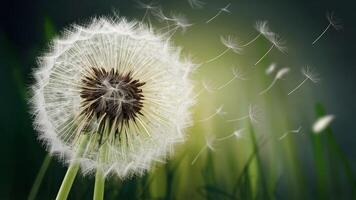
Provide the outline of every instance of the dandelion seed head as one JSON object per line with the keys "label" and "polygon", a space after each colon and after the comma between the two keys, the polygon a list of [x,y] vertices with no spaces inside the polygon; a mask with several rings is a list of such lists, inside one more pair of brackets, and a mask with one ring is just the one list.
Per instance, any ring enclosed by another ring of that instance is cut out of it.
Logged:
{"label": "dandelion seed head", "polygon": [[329,22],[335,29],[336,30],[341,30],[343,27],[341,20],[339,18],[335,17],[334,12],[327,12],[326,17]]}
{"label": "dandelion seed head", "polygon": [[243,48],[238,45],[236,41],[232,36],[229,35],[225,37],[224,36],[220,36],[220,39],[223,45],[232,50],[236,53],[239,54],[242,52]]}
{"label": "dandelion seed head", "polygon": [[316,83],[320,81],[319,75],[311,70],[309,66],[306,66],[306,67],[302,69],[302,72],[304,76],[313,82]]}
{"label": "dandelion seed head", "polygon": [[316,120],[317,121],[313,124],[312,128],[313,132],[317,134],[321,132],[327,128],[334,119],[335,118],[334,115],[327,115],[325,116],[324,116]]}
{"label": "dandelion seed head", "polygon": [[[84,26],[75,25],[59,38],[53,41],[51,50],[39,59],[38,68],[34,71],[35,83],[32,88],[33,95],[31,100],[34,116],[34,125],[39,132],[39,137],[46,145],[49,152],[60,157],[67,165],[74,160],[80,161],[83,172],[91,173],[98,167],[102,168],[105,174],[116,174],[123,179],[133,175],[141,175],[151,167],[155,161],[163,162],[172,150],[174,145],[185,140],[185,128],[191,125],[191,115],[189,109],[194,103],[192,96],[193,87],[189,76],[192,64],[187,60],[182,61],[179,49],[171,45],[169,40],[141,23],[129,22],[124,19],[113,19],[99,18]],[[88,141],[84,153],[78,157],[75,156],[78,140],[81,135],[87,135]],[[103,161],[98,161],[98,151],[102,145],[106,145],[108,150]]]}

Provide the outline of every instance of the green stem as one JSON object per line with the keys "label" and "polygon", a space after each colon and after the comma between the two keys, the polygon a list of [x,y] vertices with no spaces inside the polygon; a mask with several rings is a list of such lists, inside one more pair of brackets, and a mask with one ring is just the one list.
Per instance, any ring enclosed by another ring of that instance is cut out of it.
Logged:
{"label": "green stem", "polygon": [[34,200],[36,198],[38,191],[40,187],[45,174],[48,168],[51,161],[52,156],[51,158],[50,154],[47,154],[45,157],[43,162],[37,175],[35,180],[28,197],[28,200]]}
{"label": "green stem", "polygon": [[100,163],[104,163],[105,161],[106,153],[107,149],[107,145],[105,144],[103,144],[100,149],[99,152],[98,163],[99,161],[99,167],[97,169],[95,179],[95,184],[94,191],[93,200],[103,200],[104,198],[105,177],[104,174],[103,170],[100,166],[101,166]]}
{"label": "green stem", "polygon": [[[61,186],[57,195],[56,200],[66,200],[67,198],[75,178],[78,171],[80,167],[80,163],[77,161],[73,161],[69,166]],[[85,149],[87,142],[87,135],[84,134],[80,136],[79,141],[79,145],[76,153],[75,158],[77,158],[82,155]]]}

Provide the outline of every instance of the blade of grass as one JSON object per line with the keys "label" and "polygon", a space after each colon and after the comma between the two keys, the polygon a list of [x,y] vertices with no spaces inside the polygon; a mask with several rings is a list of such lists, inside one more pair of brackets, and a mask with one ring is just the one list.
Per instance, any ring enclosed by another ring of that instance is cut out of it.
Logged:
{"label": "blade of grass", "polygon": [[[356,200],[356,180],[352,170],[352,168],[347,157],[343,151],[342,150],[340,146],[336,141],[335,137],[331,128],[329,127],[324,131],[324,135],[326,135],[329,154],[329,159],[331,166],[330,177],[338,177],[334,175],[337,173],[336,164],[339,164],[332,155],[335,155],[340,160],[345,173],[346,173],[347,178],[352,188],[352,198]],[[326,113],[325,108],[321,105],[323,104],[318,103],[315,107],[315,111],[318,118],[319,117],[326,115]],[[335,181],[332,182],[335,183]]]}
{"label": "blade of grass", "polygon": [[30,192],[28,198],[28,200],[32,200],[36,199],[37,194],[40,187],[45,174],[50,164],[51,160],[52,157],[48,154],[46,154],[46,155],[38,173],[33,184]]}

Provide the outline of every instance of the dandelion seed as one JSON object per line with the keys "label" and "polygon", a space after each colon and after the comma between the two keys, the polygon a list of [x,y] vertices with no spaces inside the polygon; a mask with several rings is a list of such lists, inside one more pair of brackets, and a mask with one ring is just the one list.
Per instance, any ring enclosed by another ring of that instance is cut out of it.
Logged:
{"label": "dandelion seed", "polygon": [[327,128],[334,119],[335,118],[334,115],[327,115],[325,116],[324,116],[318,119],[317,120],[313,125],[312,129],[315,134],[321,133],[323,131]]}
{"label": "dandelion seed", "polygon": [[224,55],[231,50],[235,53],[240,54],[242,50],[242,49],[236,42],[233,37],[229,35],[230,36],[224,37],[222,36],[220,37],[221,43],[227,48],[224,50],[218,55],[213,58],[209,59],[210,60],[203,62],[205,63],[209,63],[214,61],[218,59]]}
{"label": "dandelion seed", "polygon": [[111,19],[99,18],[94,20],[87,26],[75,26],[66,32],[65,36],[53,41],[53,49],[42,57],[34,74],[36,82],[32,88],[33,94],[32,103],[35,120],[34,125],[39,132],[39,138],[46,144],[47,148],[52,154],[57,155],[67,164],[78,163],[86,174],[95,171],[101,171],[105,174],[116,174],[119,178],[124,179],[134,175],[141,175],[148,170],[154,161],[163,160],[177,142],[181,142],[184,138],[184,129],[191,124],[191,118],[189,110],[193,103],[192,92],[192,82],[187,74],[191,66],[190,61],[181,61],[179,50],[171,45],[169,40],[154,33],[152,28],[136,22],[129,22],[124,19]]}
{"label": "dandelion seed", "polygon": [[195,9],[199,9],[203,8],[203,7],[205,4],[205,2],[198,0],[188,0],[188,2],[191,7],[191,8]]}
{"label": "dandelion seed", "polygon": [[220,90],[224,88],[230,84],[236,79],[245,80],[247,80],[242,72],[237,68],[233,68],[232,70],[233,76],[230,80],[220,86],[216,88],[216,90]]}
{"label": "dandelion seed", "polygon": [[191,163],[191,165],[194,165],[195,163],[205,150],[209,150],[208,149],[212,151],[215,151],[214,142],[216,141],[215,137],[214,137],[210,135],[209,135],[205,138],[206,142],[205,145],[202,147],[198,153],[194,158]]}
{"label": "dandelion seed", "polygon": [[226,121],[231,122],[239,121],[243,120],[248,119],[252,122],[255,123],[259,123],[259,119],[257,118],[259,118],[260,110],[257,105],[249,105],[249,111],[247,115],[237,118],[229,120]]}
{"label": "dandelion seed", "polygon": [[215,139],[218,141],[223,141],[228,139],[234,137],[237,139],[239,139],[243,137],[242,133],[243,133],[244,130],[245,132],[245,128],[240,128],[242,129],[235,130],[232,134],[222,137]]}
{"label": "dandelion seed", "polygon": [[136,0],[138,8],[141,9],[145,10],[144,16],[142,17],[141,22],[142,24],[147,16],[148,16],[149,25],[150,23],[151,25],[151,22],[149,16],[150,12],[153,12],[158,9],[158,5],[157,7],[153,2],[149,3],[146,3],[148,4],[142,2],[138,0]]}
{"label": "dandelion seed", "polygon": [[216,109],[214,113],[207,117],[203,119],[197,121],[200,122],[204,122],[209,120],[216,116],[221,116],[226,114],[226,113],[223,109],[223,105],[222,105]]}
{"label": "dandelion seed", "polygon": [[265,73],[268,75],[272,74],[276,68],[276,64],[275,63],[271,63],[267,69],[266,69]]}
{"label": "dandelion seed", "polygon": [[206,23],[209,23],[210,22],[220,15],[220,14],[225,13],[230,13],[230,11],[228,10],[231,4],[230,2],[229,4],[228,4],[224,7],[219,9],[219,10],[216,15],[213,16],[213,17],[206,21]]}
{"label": "dandelion seed", "polygon": [[334,12],[327,12],[326,17],[329,23],[325,29],[323,31],[312,43],[313,46],[327,31],[328,31],[330,27],[333,27],[336,31],[337,29],[337,31],[342,29],[343,27],[341,22],[340,19],[339,19],[334,16]]}
{"label": "dandelion seed", "polygon": [[210,86],[213,84],[210,82],[208,82],[204,80],[205,81],[202,81],[203,88],[210,93],[212,93],[216,91],[214,88],[216,87]]}
{"label": "dandelion seed", "polygon": [[302,127],[300,126],[299,125],[298,129],[292,130],[285,132],[281,137],[280,136],[278,140],[281,140],[291,133],[300,133]]}
{"label": "dandelion seed", "polygon": [[311,82],[315,83],[319,82],[320,79],[318,78],[318,74],[316,74],[310,70],[309,66],[306,66],[308,67],[302,69],[302,72],[305,77],[305,79],[291,91],[287,94],[290,95],[298,89],[308,80],[313,81]]}
{"label": "dandelion seed", "polygon": [[173,14],[171,20],[172,18],[171,22],[172,20],[174,24],[172,29],[167,31],[165,34],[170,36],[167,37],[170,38],[180,29],[183,33],[184,33],[188,27],[192,26],[194,24],[189,23],[187,18],[182,14]]}
{"label": "dandelion seed", "polygon": [[255,64],[256,65],[262,61],[272,50],[274,47],[276,48],[283,53],[285,53],[287,49],[284,45],[286,43],[280,37],[280,36],[273,32],[272,32],[268,26],[268,22],[266,21],[258,21],[256,24],[256,30],[263,36],[271,43],[272,43],[271,47],[268,50]]}
{"label": "dandelion seed", "polygon": [[283,78],[290,70],[289,68],[283,68],[279,70],[276,75],[274,79],[270,85],[264,90],[259,93],[259,95],[261,95],[269,91],[274,85],[277,81],[278,80]]}
{"label": "dandelion seed", "polygon": [[174,21],[174,19],[169,17],[163,13],[163,10],[159,7],[160,8],[155,9],[153,13],[154,16],[160,21]]}

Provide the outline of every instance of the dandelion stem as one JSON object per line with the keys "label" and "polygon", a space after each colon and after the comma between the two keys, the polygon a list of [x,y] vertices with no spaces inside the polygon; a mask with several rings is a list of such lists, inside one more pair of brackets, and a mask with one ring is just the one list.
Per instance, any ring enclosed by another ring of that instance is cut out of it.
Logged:
{"label": "dandelion stem", "polygon": [[254,38],[250,41],[243,45],[241,45],[241,47],[245,47],[249,45],[258,39],[261,35],[261,33],[259,34]]}
{"label": "dandelion stem", "polygon": [[32,200],[36,199],[37,194],[42,182],[44,176],[50,164],[52,156],[51,158],[50,154],[47,154],[45,157],[43,162],[37,175],[35,180],[28,197],[28,200]]}
{"label": "dandelion stem", "polygon": [[[67,198],[75,178],[78,171],[80,167],[80,163],[74,159],[69,166],[65,176],[62,182],[62,184],[57,195],[56,200],[66,200]],[[87,135],[83,134],[82,134],[79,139],[79,144],[78,148],[76,152],[75,158],[77,158],[84,153],[85,148],[88,140]]]}
{"label": "dandelion stem", "polygon": [[321,34],[313,41],[312,45],[314,45],[326,32],[331,26],[332,25],[330,22],[329,24]]}
{"label": "dandelion stem", "polygon": [[191,163],[191,165],[194,165],[197,160],[204,151],[208,146],[206,144],[198,153]]}
{"label": "dandelion stem", "polygon": [[213,20],[221,14],[222,10],[218,10],[220,11],[214,16],[205,22],[207,23],[211,22]]}
{"label": "dandelion stem", "polygon": [[254,64],[256,65],[264,59],[264,57],[266,57],[269,52],[273,49],[274,45],[274,43],[267,52]]}
{"label": "dandelion stem", "polygon": [[259,95],[261,95],[267,92],[271,89],[278,79],[276,77],[269,86],[264,90],[259,93]]}
{"label": "dandelion stem", "polygon": [[250,118],[249,117],[249,115],[247,115],[239,118],[228,120],[226,121],[231,122],[238,121],[246,119]]}
{"label": "dandelion stem", "polygon": [[[96,172],[95,181],[94,193],[93,200],[102,200],[104,199],[104,195],[105,179],[103,168],[99,167],[98,167]],[[105,162],[105,160],[107,152],[107,145],[105,144],[103,144],[99,151],[99,155],[98,162],[101,163]]]}
{"label": "dandelion stem", "polygon": [[233,75],[235,76],[228,81],[222,85],[217,88],[217,90],[220,90],[226,87],[227,86],[237,78],[237,76]]}
{"label": "dandelion stem", "polygon": [[292,93],[302,86],[308,79],[309,78],[305,78],[298,86],[288,93],[288,95],[292,94]]}
{"label": "dandelion stem", "polygon": [[221,53],[215,57],[205,62],[205,63],[209,63],[216,60],[225,54],[231,49],[228,48]]}
{"label": "dandelion stem", "polygon": [[217,137],[217,141],[223,141],[232,137],[236,135],[234,133],[232,134],[218,138]]}

